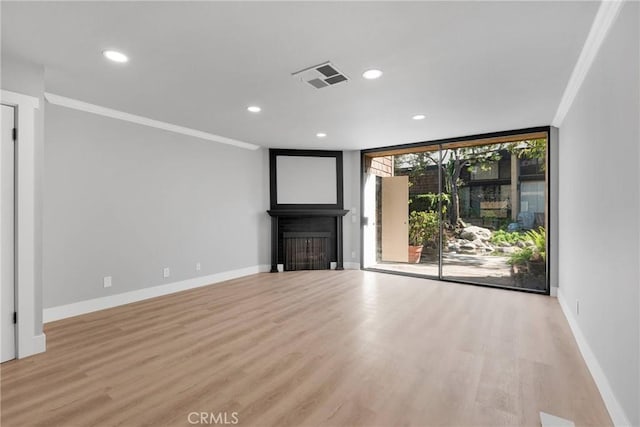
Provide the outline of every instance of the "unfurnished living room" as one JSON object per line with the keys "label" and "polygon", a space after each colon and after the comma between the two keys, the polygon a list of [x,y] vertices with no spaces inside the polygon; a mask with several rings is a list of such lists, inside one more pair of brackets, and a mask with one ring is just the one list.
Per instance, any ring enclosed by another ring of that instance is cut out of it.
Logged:
{"label": "unfurnished living room", "polygon": [[1,1],[0,292],[0,426],[168,426],[519,426],[640,426],[640,1],[5,1]]}

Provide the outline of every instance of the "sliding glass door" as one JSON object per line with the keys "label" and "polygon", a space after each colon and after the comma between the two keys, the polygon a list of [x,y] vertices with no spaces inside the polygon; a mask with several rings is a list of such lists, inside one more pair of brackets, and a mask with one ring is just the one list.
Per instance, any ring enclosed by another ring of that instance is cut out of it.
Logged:
{"label": "sliding glass door", "polygon": [[530,135],[418,145],[364,154],[363,209],[363,267],[370,269],[469,283],[512,288],[541,292],[547,292],[546,230],[547,226],[547,132],[538,132]]}
{"label": "sliding glass door", "polygon": [[422,151],[390,156],[371,157],[365,159],[368,172],[365,179],[363,203],[366,222],[363,232],[364,264],[365,268],[369,268],[439,278],[441,244],[440,233],[441,222],[440,179],[440,151],[438,146],[425,147]]}
{"label": "sliding glass door", "polygon": [[545,183],[546,137],[503,143],[442,144],[443,169],[447,171],[443,184],[451,201],[444,234],[446,245],[443,253],[441,278],[490,285],[522,288],[542,291],[546,289],[546,222]]}

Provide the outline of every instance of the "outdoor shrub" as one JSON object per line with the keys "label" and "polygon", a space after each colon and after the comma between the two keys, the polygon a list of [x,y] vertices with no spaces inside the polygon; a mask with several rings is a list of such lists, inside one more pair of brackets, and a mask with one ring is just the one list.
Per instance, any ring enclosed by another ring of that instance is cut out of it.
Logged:
{"label": "outdoor shrub", "polygon": [[531,260],[533,255],[534,255],[534,251],[532,247],[526,247],[513,253],[509,256],[508,264],[513,265],[524,265]]}
{"label": "outdoor shrub", "polygon": [[518,233],[524,236],[525,240],[533,242],[534,246],[528,246],[510,255],[508,262],[511,265],[524,265],[530,262],[544,262],[546,259],[546,230],[542,227],[540,227],[536,230],[531,230],[524,233]]}
{"label": "outdoor shrub", "polygon": [[526,233],[527,238],[534,243],[535,250],[544,261],[546,258],[546,230],[542,227],[540,227],[536,230],[531,230]]}
{"label": "outdoor shrub", "polygon": [[414,211],[410,213],[409,220],[409,245],[419,246],[422,245],[427,241],[431,241],[437,237],[439,229],[438,222],[438,216],[437,212]]}
{"label": "outdoor shrub", "polygon": [[[415,211],[434,212],[438,212],[438,194],[434,193],[427,193],[423,194],[414,195],[410,201],[410,209]],[[450,194],[441,194],[442,200],[442,212],[444,216],[447,212],[447,208],[450,203]]]}
{"label": "outdoor shrub", "polygon": [[514,246],[517,242],[531,240],[531,237],[527,236],[527,234],[522,232],[510,232],[502,230],[498,230],[493,233],[490,241],[494,244],[507,243]]}

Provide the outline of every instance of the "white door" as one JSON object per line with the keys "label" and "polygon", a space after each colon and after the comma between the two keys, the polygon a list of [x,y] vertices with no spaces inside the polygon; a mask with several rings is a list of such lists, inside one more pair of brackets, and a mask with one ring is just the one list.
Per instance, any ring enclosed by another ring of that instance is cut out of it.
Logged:
{"label": "white door", "polygon": [[14,262],[14,142],[13,136],[14,122],[14,108],[2,105],[0,153],[0,292],[0,307],[1,329],[0,345],[1,363],[16,357],[14,313],[15,309]]}
{"label": "white door", "polygon": [[382,210],[382,226],[381,237],[382,261],[399,262],[408,262],[408,211],[409,185],[408,176],[394,176],[392,177],[382,177],[382,184],[381,198]]}

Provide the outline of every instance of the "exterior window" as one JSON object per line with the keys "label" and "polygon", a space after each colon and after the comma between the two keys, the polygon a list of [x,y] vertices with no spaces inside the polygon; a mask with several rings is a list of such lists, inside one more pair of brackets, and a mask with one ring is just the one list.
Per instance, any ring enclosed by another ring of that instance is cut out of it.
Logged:
{"label": "exterior window", "polygon": [[490,162],[482,166],[475,166],[471,167],[470,172],[470,177],[472,181],[485,180],[491,180],[499,178],[499,172],[498,161],[493,161],[495,162]]}
{"label": "exterior window", "polygon": [[544,175],[544,159],[534,158],[532,159],[520,159],[520,177],[527,177]]}

